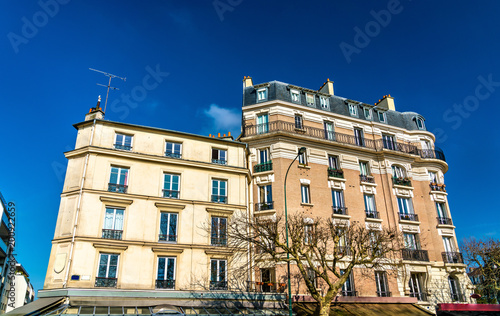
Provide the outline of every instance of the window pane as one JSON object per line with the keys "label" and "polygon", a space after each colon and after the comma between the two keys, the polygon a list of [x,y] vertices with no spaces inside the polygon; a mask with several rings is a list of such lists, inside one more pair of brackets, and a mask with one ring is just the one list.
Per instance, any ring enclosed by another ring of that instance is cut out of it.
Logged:
{"label": "window pane", "polygon": [[175,263],[175,259],[173,258],[168,258],[167,272],[166,277],[167,280],[174,280]]}
{"label": "window pane", "polygon": [[158,272],[157,279],[162,280],[166,279],[165,278],[165,260],[166,262],[165,258],[161,257],[162,258],[158,258]]}

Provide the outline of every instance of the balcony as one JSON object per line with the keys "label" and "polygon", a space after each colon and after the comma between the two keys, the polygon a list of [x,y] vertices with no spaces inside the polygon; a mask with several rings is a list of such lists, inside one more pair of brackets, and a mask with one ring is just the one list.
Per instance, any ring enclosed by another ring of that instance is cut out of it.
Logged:
{"label": "balcony", "polygon": [[358,296],[357,291],[351,290],[342,290],[341,292],[342,296],[352,296],[350,297]]}
{"label": "balcony", "polygon": [[269,171],[273,170],[273,168],[272,161],[268,161],[266,162],[254,165],[254,173]]}
{"label": "balcony", "polygon": [[429,261],[428,255],[428,251],[427,250],[415,249],[402,249],[402,254],[403,260],[420,261]]}
{"label": "balcony", "polygon": [[165,152],[165,157],[173,158],[177,159],[181,159],[182,158],[182,154],[180,153]]}
{"label": "balcony", "polygon": [[392,292],[388,291],[376,291],[377,296],[380,297],[390,297],[392,296]]}
{"label": "balcony", "polygon": [[210,281],[210,290],[228,290],[228,286],[227,281]]}
{"label": "balcony", "polygon": [[158,278],[155,282],[155,285],[157,289],[175,289],[175,280],[158,280]]}
{"label": "balcony", "polygon": [[393,185],[398,185],[411,187],[412,186],[411,179],[409,178],[404,178],[400,177],[400,178],[393,177]]}
{"label": "balcony", "polygon": [[211,198],[211,202],[218,203],[227,204],[227,196],[221,195],[212,195]]}
{"label": "balcony", "polygon": [[371,183],[375,183],[375,180],[373,176],[369,175],[360,175],[360,182]]}
{"label": "balcony", "polygon": [[379,216],[379,212],[375,211],[365,210],[366,218],[378,219],[380,218]]}
{"label": "balcony", "polygon": [[383,139],[377,141],[378,148],[401,152],[410,154],[419,155],[419,151],[418,147],[414,144],[410,143],[405,143],[394,141],[390,139]]}
{"label": "balcony", "polygon": [[399,213],[398,211],[398,215],[400,220],[415,221],[419,221],[418,215],[417,214],[413,214]]}
{"label": "balcony", "polygon": [[328,171],[328,175],[329,177],[344,178],[344,173],[342,169],[338,169],[330,168],[329,166]]}
{"label": "balcony", "polygon": [[104,229],[102,231],[102,238],[108,239],[121,240],[123,231],[122,230]]}
{"label": "balcony", "polygon": [[453,225],[451,218],[443,217],[437,217],[438,224],[441,225]]}
{"label": "balcony", "polygon": [[100,277],[96,277],[95,283],[95,287],[116,287],[117,285],[117,278],[110,278]]}
{"label": "balcony", "polygon": [[446,185],[443,184],[431,183],[429,185],[431,189],[431,191],[437,191],[446,192]]}
{"label": "balcony", "polygon": [[442,254],[443,262],[447,263],[456,264],[462,264],[464,263],[462,254],[459,252],[442,252]]}
{"label": "balcony", "polygon": [[410,292],[410,297],[416,297],[418,301],[428,301],[427,294],[423,292]]}
{"label": "balcony", "polygon": [[266,282],[259,281],[255,282],[248,282],[248,291],[252,292],[267,293],[282,293],[285,291],[286,287],[286,283]]}
{"label": "balcony", "polygon": [[332,206],[333,214],[336,215],[348,215],[347,208],[348,207],[340,206]]}
{"label": "balcony", "polygon": [[212,159],[212,163],[217,164],[223,165],[227,165],[227,161],[222,159]]}
{"label": "balcony", "polygon": [[255,211],[259,211],[272,210],[274,209],[274,202],[272,201],[268,202],[256,203],[255,206]]}
{"label": "balcony", "polygon": [[117,149],[130,151],[132,147],[130,145],[114,144],[114,148]]}
{"label": "balcony", "polygon": [[176,242],[177,240],[177,235],[161,234],[159,234],[159,238],[158,239],[159,241]]}
{"label": "balcony", "polygon": [[227,246],[227,238],[225,237],[211,237],[211,245],[214,246],[220,246],[224,247]]}
{"label": "balcony", "polygon": [[108,184],[108,191],[110,192],[127,193],[128,185],[119,184],[109,183]]}
{"label": "balcony", "polygon": [[180,191],[170,190],[163,189],[163,197],[165,198],[169,198],[178,199],[180,194]]}

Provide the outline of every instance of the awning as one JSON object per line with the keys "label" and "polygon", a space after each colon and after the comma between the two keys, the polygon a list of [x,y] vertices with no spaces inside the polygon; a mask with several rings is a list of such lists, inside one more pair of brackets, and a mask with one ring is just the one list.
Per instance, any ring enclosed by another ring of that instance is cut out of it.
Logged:
{"label": "awning", "polygon": [[[342,315],[349,316],[355,315],[364,316],[388,316],[392,315],[403,316],[423,316],[436,315],[413,304],[397,303],[332,303],[330,310],[330,316],[337,315],[344,316]],[[316,304],[314,303],[294,303],[294,310],[297,314],[297,316],[309,316],[313,314]]]}
{"label": "awning", "polygon": [[15,309],[3,315],[14,316],[23,316],[38,315],[48,310],[54,310],[59,305],[63,303],[66,297],[62,297],[57,297],[40,298],[28,304]]}

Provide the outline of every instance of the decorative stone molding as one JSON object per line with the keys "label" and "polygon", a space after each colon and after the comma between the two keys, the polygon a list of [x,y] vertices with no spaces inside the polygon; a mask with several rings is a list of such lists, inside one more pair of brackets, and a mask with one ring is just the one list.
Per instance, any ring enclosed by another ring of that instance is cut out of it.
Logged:
{"label": "decorative stone molding", "polygon": [[328,179],[328,186],[330,189],[345,190],[345,184],[346,180],[344,179],[331,177],[329,181]]}
{"label": "decorative stone molding", "polygon": [[256,185],[261,184],[269,183],[274,182],[275,179],[273,171],[266,171],[258,174],[260,175],[254,176],[254,182]]}
{"label": "decorative stone molding", "polygon": [[360,190],[362,193],[371,194],[375,195],[376,193],[376,188],[377,184],[373,183],[363,182],[361,182],[360,186]]}
{"label": "decorative stone molding", "polygon": [[430,199],[433,201],[438,202],[446,202],[446,196],[449,195],[445,192],[437,191],[431,191],[430,195]]}
{"label": "decorative stone molding", "polygon": [[409,197],[413,198],[413,187],[402,186],[398,185],[394,185],[393,189],[393,193],[395,196],[402,197]]}
{"label": "decorative stone molding", "polygon": [[[335,215],[335,218],[332,218],[333,225],[343,227],[350,226],[350,222],[348,218],[350,218],[350,216],[346,215]],[[342,216],[344,218],[339,218]]]}
{"label": "decorative stone molding", "polygon": [[420,227],[417,225],[399,224],[400,231],[401,231],[404,233],[420,233]]}
{"label": "decorative stone molding", "polygon": [[382,231],[382,225],[381,223],[373,222],[366,222],[365,224],[365,228],[368,230],[373,230]]}
{"label": "decorative stone molding", "polygon": [[300,183],[303,184],[311,185],[310,184],[310,180],[308,179],[300,179]]}
{"label": "decorative stone molding", "polygon": [[438,230],[438,234],[441,236],[448,236],[453,237],[454,235],[454,230],[449,228],[439,228]]}
{"label": "decorative stone molding", "polygon": [[120,206],[124,206],[131,205],[133,202],[134,201],[130,199],[126,199],[116,198],[112,197],[100,196],[100,200],[104,203],[106,204],[110,204]]}

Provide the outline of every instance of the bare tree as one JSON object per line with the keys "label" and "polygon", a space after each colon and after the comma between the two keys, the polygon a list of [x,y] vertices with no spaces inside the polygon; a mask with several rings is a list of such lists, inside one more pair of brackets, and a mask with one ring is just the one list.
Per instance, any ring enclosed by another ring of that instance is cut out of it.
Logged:
{"label": "bare tree", "polygon": [[481,299],[478,299],[478,303],[498,303],[500,296],[500,241],[492,239],[480,240],[476,240],[474,237],[469,239],[464,239],[461,246],[462,251],[464,256],[464,260],[468,267],[471,275],[476,281],[476,292],[482,296]]}
{"label": "bare tree", "polygon": [[[368,229],[359,223],[335,222],[330,218],[318,218],[312,219],[303,214],[297,213],[288,217],[289,241],[287,245],[285,230],[285,219],[279,216],[250,218],[243,214],[234,214],[228,224],[227,236],[228,240],[228,246],[238,249],[251,249],[253,253],[251,266],[256,267],[267,265],[271,262],[278,263],[293,263],[296,271],[312,298],[318,303],[315,315],[328,316],[332,300],[340,291],[355,266],[369,269],[378,268],[386,271],[394,262],[395,255],[401,248],[400,234],[397,230],[384,228]],[[323,284],[323,290],[319,290],[316,286],[315,278]],[[311,273],[316,277],[311,279]],[[234,251],[235,254],[243,252]]]}

